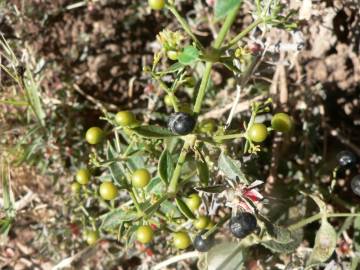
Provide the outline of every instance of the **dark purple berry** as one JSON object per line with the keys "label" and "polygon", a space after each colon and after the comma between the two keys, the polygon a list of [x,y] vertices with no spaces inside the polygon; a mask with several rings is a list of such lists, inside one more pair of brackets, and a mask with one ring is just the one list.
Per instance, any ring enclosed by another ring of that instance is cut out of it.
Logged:
{"label": "dark purple berry", "polygon": [[191,133],[195,126],[196,122],[195,118],[189,114],[187,113],[182,112],[178,112],[171,115],[168,124],[169,129],[174,133],[180,135],[185,135]]}
{"label": "dark purple berry", "polygon": [[200,234],[198,234],[195,238],[193,244],[196,250],[200,252],[207,252],[212,246],[213,242],[213,238],[210,236],[206,238]]}
{"label": "dark purple berry", "polygon": [[354,193],[358,196],[360,196],[360,175],[357,175],[353,177],[351,181],[351,188]]}
{"label": "dark purple berry", "polygon": [[238,238],[243,238],[250,234],[255,230],[257,226],[257,222],[256,217],[252,214],[247,212],[243,212],[235,216],[230,219],[230,225],[229,223],[230,230],[233,235]]}
{"label": "dark purple berry", "polygon": [[356,156],[352,152],[348,151],[345,150],[338,153],[336,157],[338,164],[343,167],[354,164],[356,161]]}

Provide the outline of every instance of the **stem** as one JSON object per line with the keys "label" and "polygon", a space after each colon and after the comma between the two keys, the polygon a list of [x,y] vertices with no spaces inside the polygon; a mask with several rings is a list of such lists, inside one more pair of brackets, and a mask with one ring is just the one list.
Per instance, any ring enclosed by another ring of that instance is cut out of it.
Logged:
{"label": "stem", "polygon": [[193,144],[194,140],[193,140],[190,142],[185,141],[179,157],[175,168],[169,185],[168,192],[172,195],[176,194],[177,189],[178,181],[180,177],[182,167],[185,161],[187,153],[191,145]]}
{"label": "stem", "polygon": [[187,34],[189,35],[200,49],[203,50],[203,47],[199,40],[196,37],[192,32],[192,31],[190,27],[186,21],[178,12],[174,6],[168,6],[169,10],[171,11],[178,21]]}
{"label": "stem", "polygon": [[158,264],[153,267],[153,270],[159,270],[164,269],[169,265],[177,262],[183,260],[192,258],[196,258],[199,256],[199,252],[197,251],[192,251],[190,252],[184,253],[180,255],[172,257],[169,259],[162,262]]}
{"label": "stem", "polygon": [[252,23],[241,32],[232,39],[226,47],[226,49],[230,48],[235,45],[236,45],[236,43],[244,37],[250,32],[258,25],[265,21],[263,18],[260,18],[258,19]]}
{"label": "stem", "polygon": [[210,62],[206,62],[203,78],[200,85],[199,90],[195,103],[194,108],[194,112],[195,114],[199,114],[204,97],[206,92],[210,76],[212,65],[212,63]]}
{"label": "stem", "polygon": [[129,190],[130,195],[133,201],[138,213],[141,215],[143,215],[143,211],[142,211],[137,199],[135,195],[133,190]]}
{"label": "stem", "polygon": [[[172,195],[176,194],[177,186],[181,171],[182,166],[185,161],[187,153],[191,145],[193,145],[195,138],[189,142],[185,142],[182,149],[178,160],[172,177],[169,185],[168,192]],[[212,62],[206,62],[204,74],[201,82],[195,103],[194,108],[194,113],[197,114],[200,112],[202,103],[206,92],[210,76],[212,66]],[[225,21],[214,43],[214,48],[217,49],[221,46],[224,40],[226,35],[235,19],[240,5],[238,5],[234,10],[230,12]],[[177,18],[181,24],[191,37],[193,35],[188,25],[178,13],[175,8],[171,6],[169,8]],[[197,40],[195,36],[193,37]]]}
{"label": "stem", "polygon": [[241,138],[244,137],[244,133],[239,133],[235,134],[223,135],[215,136],[213,137],[215,141],[220,140],[235,139]]}
{"label": "stem", "polygon": [[232,214],[228,214],[226,215],[212,228],[207,232],[204,235],[205,238],[209,237],[211,235],[215,232],[229,219],[230,219],[231,215]]}
{"label": "stem", "polygon": [[[194,113],[197,114],[200,112],[202,103],[206,92],[210,76],[212,66],[212,62],[206,62],[204,74],[200,85],[198,94],[195,102],[194,109]],[[225,37],[234,21],[236,17],[238,10],[240,6],[239,6],[230,12],[225,21],[214,43],[213,47],[216,49],[220,48],[225,38]]]}
{"label": "stem", "polygon": [[154,78],[157,80],[159,84],[163,89],[169,96],[172,104],[176,113],[177,112],[179,111],[178,105],[175,98],[173,91],[171,91],[165,83],[160,79],[156,77]]}
{"label": "stem", "polygon": [[[307,225],[322,218],[323,216],[323,214],[322,213],[318,213],[297,223],[293,224],[289,226],[288,227],[289,230],[294,231]],[[348,213],[335,213],[331,214],[326,214],[327,219],[328,218],[335,217],[360,217],[360,214]]]}

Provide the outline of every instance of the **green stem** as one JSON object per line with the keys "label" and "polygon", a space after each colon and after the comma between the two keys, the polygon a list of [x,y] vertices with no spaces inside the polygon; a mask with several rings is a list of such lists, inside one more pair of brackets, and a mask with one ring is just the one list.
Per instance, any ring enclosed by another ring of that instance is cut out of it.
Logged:
{"label": "green stem", "polygon": [[222,140],[235,139],[242,138],[244,137],[244,133],[236,133],[238,134],[233,134],[223,135],[215,136],[213,137],[215,141]]}
{"label": "green stem", "polygon": [[[322,218],[323,217],[323,213],[318,213],[297,223],[293,224],[289,226],[288,227],[289,230],[294,231],[305,226]],[[334,213],[332,214],[326,214],[327,219],[328,218],[335,217],[360,217],[360,212],[359,214],[349,213]]]}
{"label": "green stem", "polygon": [[[176,194],[178,181],[180,176],[182,166],[185,161],[187,153],[190,147],[194,142],[195,138],[190,142],[185,142],[182,149],[179,157],[172,177],[168,188],[168,192],[172,195]],[[202,103],[206,92],[210,76],[212,66],[212,62],[206,62],[204,74],[201,82],[195,103],[194,108],[194,113],[197,114],[200,112]],[[231,11],[227,17],[214,43],[214,48],[216,49],[220,48],[224,40],[226,35],[235,19],[240,5],[232,11]],[[177,12],[174,7],[169,7],[169,8],[177,18],[185,30],[190,36],[194,36],[193,35],[187,23],[183,19]],[[197,40],[195,36],[195,40]]]}
{"label": "green stem", "polygon": [[260,18],[258,19],[252,23],[241,32],[233,38],[225,48],[228,49],[237,44],[238,40],[239,41],[255,28],[257,26],[265,21],[263,18]]}
{"label": "green stem", "polygon": [[176,113],[177,112],[179,111],[178,105],[175,98],[173,91],[171,91],[165,83],[160,79],[156,77],[154,77],[158,82],[161,87],[169,96],[172,104]]}
{"label": "green stem", "polygon": [[190,27],[186,21],[178,12],[174,6],[168,6],[168,8],[173,14],[176,18],[182,27],[185,31],[193,40],[200,49],[203,50],[203,46],[202,45],[200,42],[192,32],[191,28]]}
{"label": "green stem", "polygon": [[143,215],[143,211],[142,211],[137,199],[135,195],[133,190],[129,190],[130,195],[132,199],[132,201],[133,201],[138,213],[141,215]]}
{"label": "green stem", "polygon": [[[206,92],[210,76],[212,66],[212,62],[206,62],[204,73],[199,89],[199,91],[195,102],[194,109],[194,113],[197,114],[200,112],[202,103]],[[236,17],[238,10],[240,6],[239,6],[230,12],[225,21],[215,41],[213,47],[218,50],[221,46],[228,32]]]}
{"label": "green stem", "polygon": [[230,220],[231,214],[228,214],[226,215],[212,228],[207,232],[204,235],[205,238],[209,237],[211,235],[217,231],[229,218]]}
{"label": "green stem", "polygon": [[191,145],[193,144],[194,140],[191,141],[193,142],[185,141],[185,142],[182,149],[175,168],[168,188],[168,192],[170,195],[171,196],[176,194],[177,189],[178,181],[180,177],[182,167],[185,161],[187,153]]}

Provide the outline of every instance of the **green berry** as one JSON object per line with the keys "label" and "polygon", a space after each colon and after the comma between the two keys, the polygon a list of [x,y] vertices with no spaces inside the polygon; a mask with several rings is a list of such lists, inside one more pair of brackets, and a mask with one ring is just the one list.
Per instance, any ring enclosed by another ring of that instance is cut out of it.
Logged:
{"label": "green berry", "polygon": [[292,126],[292,121],[289,115],[285,113],[278,113],[274,115],[271,121],[272,128],[277,131],[282,132],[288,132],[291,130]]}
{"label": "green berry", "polygon": [[250,127],[248,131],[248,135],[251,141],[258,143],[260,143],[264,141],[267,137],[268,134],[267,129],[265,125],[261,123],[255,123]]}
{"label": "green berry", "polygon": [[116,114],[115,119],[116,123],[121,126],[124,127],[130,126],[136,123],[136,118],[134,114],[132,112],[128,111],[121,111]]}
{"label": "green berry", "polygon": [[193,194],[192,194],[187,198],[186,203],[189,208],[194,212],[197,211],[200,206],[202,201],[199,195],[195,193]]}
{"label": "green berry", "polygon": [[207,216],[200,215],[194,222],[194,227],[200,230],[204,229],[209,225],[210,221],[209,217]]}
{"label": "green berry", "polygon": [[76,180],[79,184],[84,185],[88,183],[90,179],[91,174],[90,173],[88,169],[84,168],[85,169],[79,169],[76,174]]}
{"label": "green berry", "polygon": [[79,193],[81,188],[81,184],[80,184],[77,182],[73,182],[71,185],[71,191],[74,193]]}
{"label": "green berry", "polygon": [[137,188],[142,188],[146,186],[150,181],[151,180],[151,176],[148,170],[143,168],[141,169],[137,169],[132,175],[132,185]]}
{"label": "green berry", "polygon": [[154,237],[154,234],[152,228],[149,226],[146,225],[138,227],[138,228],[136,232],[136,237],[138,241],[144,244],[146,244],[152,241]]}
{"label": "green berry", "polygon": [[92,127],[87,130],[86,135],[85,137],[87,142],[90,144],[96,144],[100,143],[103,139],[104,137],[104,133],[102,129],[98,127]]}
{"label": "green berry", "polygon": [[100,185],[99,192],[101,197],[105,200],[112,200],[116,198],[118,194],[118,188],[111,182],[104,182]]}
{"label": "green berry", "polygon": [[191,240],[188,234],[184,232],[177,232],[173,234],[173,242],[175,247],[179,249],[185,249],[190,246],[191,242]]}
{"label": "green berry", "polygon": [[151,8],[155,10],[160,10],[164,8],[165,4],[165,0],[148,0],[148,3]]}

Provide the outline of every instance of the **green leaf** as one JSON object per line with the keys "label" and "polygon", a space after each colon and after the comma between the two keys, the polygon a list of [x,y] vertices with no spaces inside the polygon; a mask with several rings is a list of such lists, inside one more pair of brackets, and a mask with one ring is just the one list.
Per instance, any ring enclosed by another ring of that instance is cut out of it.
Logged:
{"label": "green leaf", "polygon": [[136,134],[142,137],[149,138],[160,138],[175,137],[179,135],[174,134],[169,130],[167,128],[163,128],[163,127],[148,125],[150,126],[140,126],[132,129]]}
{"label": "green leaf", "polygon": [[198,160],[197,159],[196,164],[197,170],[201,185],[207,186],[209,181],[210,176],[209,169],[206,163],[202,161]]}
{"label": "green leaf", "polygon": [[198,49],[192,46],[186,46],[183,51],[179,56],[178,59],[181,64],[185,65],[189,65],[195,62],[199,57],[199,53]]}
{"label": "green leaf", "polygon": [[191,210],[190,210],[186,204],[182,199],[178,198],[175,199],[176,203],[176,204],[178,208],[183,215],[189,219],[195,219],[195,217]]}
{"label": "green leaf", "polygon": [[224,173],[226,177],[231,179],[234,180],[238,177],[242,183],[246,184],[250,184],[249,183],[244,174],[241,170],[241,165],[240,161],[235,160],[231,158],[222,152],[219,157],[218,164],[219,169]]}
{"label": "green leaf", "polygon": [[164,201],[161,205],[160,208],[163,213],[165,213],[170,216],[174,218],[178,218],[181,217],[181,213],[175,205],[171,202],[167,200],[168,201]]}
{"label": "green leaf", "polygon": [[241,269],[241,265],[243,264],[244,259],[243,250],[241,244],[232,242],[224,242],[219,244],[218,244],[211,248],[208,252],[207,256],[207,260],[208,270],[215,270],[226,269],[230,270]]}
{"label": "green leaf", "polygon": [[282,230],[282,228],[280,227],[274,227],[276,231],[275,232],[275,238],[270,240],[260,242],[265,247],[269,249],[273,252],[280,253],[289,253],[294,251],[300,244],[302,240],[303,235],[301,230],[295,231],[291,231],[289,236],[288,231]]}
{"label": "green leaf", "polygon": [[311,255],[310,256],[307,266],[324,262],[330,258],[334,251],[336,247],[337,235],[335,230],[332,225],[328,223],[327,219],[323,219],[320,227],[316,234],[314,247]]}
{"label": "green leaf", "polygon": [[161,155],[159,160],[158,169],[159,175],[161,179],[165,184],[167,186],[172,176],[174,169],[174,163],[172,159],[170,152],[166,149],[165,148]]}
{"label": "green leaf", "polygon": [[[125,187],[128,185],[124,177],[123,168],[120,162],[112,162],[109,166],[110,172],[113,179],[116,182],[120,185],[124,187]],[[111,144],[109,142],[107,150],[107,159],[109,160],[116,159],[118,156],[118,154]]]}
{"label": "green leaf", "polygon": [[215,16],[217,19],[221,18],[225,16],[231,11],[236,8],[236,7],[242,3],[242,0],[217,0],[215,3],[214,12],[215,10]]}
{"label": "green leaf", "polygon": [[156,177],[152,179],[146,187],[146,193],[163,194],[166,190],[166,186],[163,181],[162,181],[160,177]]}
{"label": "green leaf", "polygon": [[11,228],[12,222],[13,220],[10,218],[4,218],[6,219],[1,219],[0,222],[0,234],[4,236],[7,236]]}
{"label": "green leaf", "polygon": [[123,222],[128,222],[134,220],[138,218],[138,214],[136,212],[132,211],[125,211],[121,209],[116,209],[111,211],[100,217],[102,220],[101,228],[106,229],[114,229],[118,226]]}
{"label": "green leaf", "polygon": [[195,190],[200,191],[202,191],[208,193],[220,193],[224,191],[225,189],[226,191],[226,186],[224,185],[216,185],[214,186],[200,187],[196,187]]}
{"label": "green leaf", "polygon": [[157,202],[156,202],[152,205],[146,209],[144,211],[145,215],[149,217],[153,215],[155,211],[157,211],[162,203],[168,198],[167,195],[165,195],[159,199],[158,200]]}

